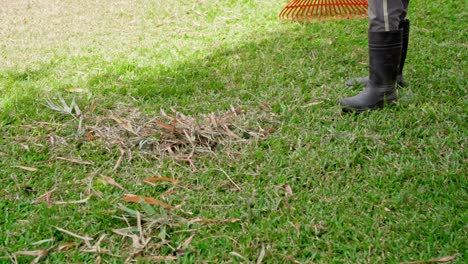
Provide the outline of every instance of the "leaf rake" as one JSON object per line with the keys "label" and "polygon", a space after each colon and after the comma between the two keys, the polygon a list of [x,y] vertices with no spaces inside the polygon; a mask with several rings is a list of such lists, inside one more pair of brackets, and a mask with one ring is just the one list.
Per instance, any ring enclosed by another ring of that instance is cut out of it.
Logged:
{"label": "leaf rake", "polygon": [[282,10],[279,15],[280,19],[303,22],[307,21],[328,20],[335,19],[335,20],[367,18],[367,14],[368,0],[291,0]]}

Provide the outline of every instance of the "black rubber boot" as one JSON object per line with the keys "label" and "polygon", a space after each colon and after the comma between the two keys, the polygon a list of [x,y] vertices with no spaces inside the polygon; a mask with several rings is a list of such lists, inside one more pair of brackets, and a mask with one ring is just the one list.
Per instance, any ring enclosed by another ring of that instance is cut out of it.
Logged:
{"label": "black rubber boot", "polygon": [[381,32],[369,32],[368,38],[369,54],[369,80],[364,90],[357,95],[353,97],[346,98],[341,100],[340,104],[345,112],[360,112],[380,108],[387,104],[393,103],[397,101],[397,95],[396,82],[399,69],[402,50],[402,30],[397,31]]}
{"label": "black rubber boot", "polygon": [[[410,25],[410,21],[409,19],[405,19],[401,21],[400,20],[399,28],[403,30],[402,43],[402,51],[400,64],[399,71],[397,78],[397,83],[398,87],[404,87],[407,85],[403,77],[403,70],[406,58],[408,47],[409,39]],[[348,80],[347,79],[346,86],[355,86],[357,85],[362,86],[366,86],[369,80],[369,77],[363,77],[359,78],[352,78]]]}
{"label": "black rubber boot", "polygon": [[404,87],[406,86],[406,82],[404,81],[403,74],[403,70],[406,59],[408,49],[409,39],[410,25],[410,21],[409,19],[405,19],[401,21],[400,20],[399,28],[402,29],[403,33],[402,38],[402,50],[400,62],[399,71],[397,77],[397,85],[400,87]]}

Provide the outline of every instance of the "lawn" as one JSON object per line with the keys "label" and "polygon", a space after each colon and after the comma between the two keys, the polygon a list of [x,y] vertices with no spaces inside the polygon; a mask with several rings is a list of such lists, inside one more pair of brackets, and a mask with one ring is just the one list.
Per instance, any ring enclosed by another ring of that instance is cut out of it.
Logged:
{"label": "lawn", "polygon": [[467,140],[467,13],[463,1],[410,1],[411,34],[405,76],[410,85],[399,90],[399,103],[382,110],[355,115],[343,114],[337,103],[343,97],[356,94],[360,88],[344,86],[347,77],[367,75],[367,20],[356,20],[298,23],[279,21],[278,14],[287,1],[131,0],[61,0],[0,0],[0,263],[147,263],[158,262],[201,263],[465,263],[467,251]]}

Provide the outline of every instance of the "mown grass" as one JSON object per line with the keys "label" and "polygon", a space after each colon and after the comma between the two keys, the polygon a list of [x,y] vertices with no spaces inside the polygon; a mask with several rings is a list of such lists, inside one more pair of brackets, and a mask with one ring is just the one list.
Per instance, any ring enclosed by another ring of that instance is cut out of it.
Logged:
{"label": "mown grass", "polygon": [[[339,99],[357,92],[359,87],[347,88],[343,84],[347,77],[366,74],[366,20],[336,21],[302,24],[280,22],[276,17],[283,4],[266,1],[85,1],[5,1],[0,8],[1,58],[0,79],[0,177],[1,190],[0,261],[10,262],[15,252],[54,248],[40,260],[49,263],[149,261],[152,255],[177,256],[180,263],[256,262],[264,251],[263,261],[269,263],[394,263],[456,255],[455,263],[464,263],[467,237],[466,120],[466,18],[462,3],[439,1],[410,3],[411,40],[405,75],[410,85],[400,91],[400,104],[383,110],[359,115],[343,115],[337,104]],[[222,113],[234,106],[243,107],[246,128],[272,131],[261,137],[217,147],[212,154],[196,155],[195,169],[166,155],[160,156],[133,148],[131,161],[126,157],[118,169],[113,169],[121,154],[119,148],[76,132],[80,120],[47,108],[47,99],[56,100],[59,93],[68,103],[74,97],[82,110],[98,100],[96,111],[86,115],[83,126],[93,126],[96,120],[107,118],[112,110],[130,119],[133,110],[148,120],[171,108],[198,118],[211,112]],[[127,212],[118,209],[119,204],[138,211],[148,219],[167,221],[147,230],[146,235],[154,238],[143,251],[134,256],[131,239],[117,235],[112,231],[139,222]],[[156,198],[178,207],[167,212],[154,205],[155,213],[143,204],[130,204],[120,200],[126,192],[106,183],[101,176],[112,177],[130,193]],[[85,247],[81,240],[59,231],[57,227],[94,238],[94,242],[105,234],[100,246],[111,251],[103,254],[81,252]],[[55,187],[51,201],[75,201],[90,197],[86,203],[59,205],[33,201]],[[157,175],[182,180],[176,184],[159,183],[154,186],[143,183],[143,179]],[[85,165],[54,159],[58,157],[75,158],[93,163]],[[180,256],[176,249],[194,233],[193,239]],[[200,218],[230,221],[214,223],[184,222]],[[57,250],[68,241],[77,243],[72,249]],[[27,262],[34,257],[18,256],[18,262]],[[27,171],[17,166],[36,167],[37,171]],[[51,146],[50,135],[60,141]]]}

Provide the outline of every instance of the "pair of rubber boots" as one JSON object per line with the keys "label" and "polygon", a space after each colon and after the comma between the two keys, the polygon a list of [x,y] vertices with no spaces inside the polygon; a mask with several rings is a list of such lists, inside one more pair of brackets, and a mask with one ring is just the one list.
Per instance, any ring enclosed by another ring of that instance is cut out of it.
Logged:
{"label": "pair of rubber boots", "polygon": [[394,103],[398,101],[397,90],[397,85],[403,87],[405,84],[403,77],[403,69],[407,53],[409,37],[409,28],[410,24],[408,18],[401,21],[399,26],[400,30],[384,32],[368,32],[369,64],[369,76],[362,78],[354,78],[347,81],[347,86],[365,85],[365,89],[355,96],[342,99],[340,104],[344,112],[361,112],[381,108],[386,105]]}

